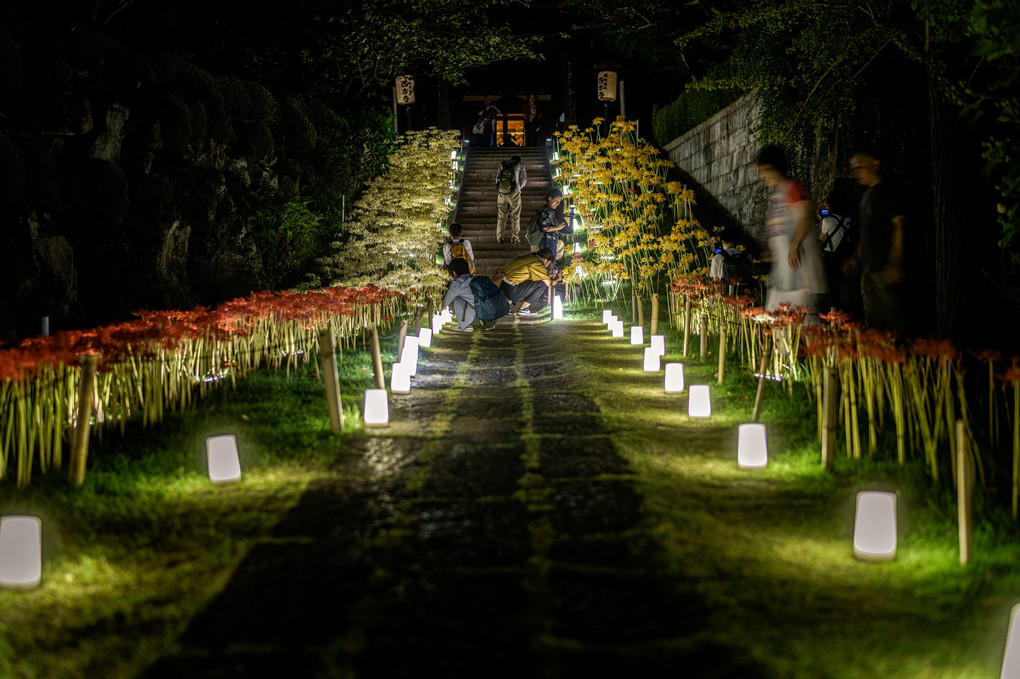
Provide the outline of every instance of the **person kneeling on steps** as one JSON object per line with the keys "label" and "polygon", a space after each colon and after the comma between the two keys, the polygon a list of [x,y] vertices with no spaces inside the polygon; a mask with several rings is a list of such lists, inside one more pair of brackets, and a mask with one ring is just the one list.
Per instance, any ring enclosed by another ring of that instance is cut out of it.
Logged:
{"label": "person kneeling on steps", "polygon": [[457,258],[450,261],[448,268],[452,280],[442,302],[442,307],[450,307],[456,317],[460,331],[467,332],[473,331],[472,325],[475,320],[475,300],[471,285],[472,276],[469,271],[469,265],[466,259]]}
{"label": "person kneeling on steps", "polygon": [[548,299],[548,291],[552,281],[548,270],[553,265],[555,254],[546,247],[533,254],[524,255],[508,262],[493,278],[509,301],[517,307],[517,313],[524,315],[534,314]]}

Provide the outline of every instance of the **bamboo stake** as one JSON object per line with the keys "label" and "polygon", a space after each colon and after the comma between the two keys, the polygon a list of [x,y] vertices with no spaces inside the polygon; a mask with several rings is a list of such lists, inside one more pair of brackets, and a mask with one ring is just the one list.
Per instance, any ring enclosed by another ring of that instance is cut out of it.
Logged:
{"label": "bamboo stake", "polygon": [[637,315],[638,299],[635,291],[632,290],[631,300],[632,316],[632,324],[637,323]]}
{"label": "bamboo stake", "polygon": [[753,411],[752,422],[757,422],[759,418],[763,396],[765,376],[765,370],[768,353],[766,350],[768,340],[766,336],[765,345],[762,349],[761,361],[759,368],[759,381]]}
{"label": "bamboo stake", "polygon": [[834,367],[827,367],[824,371],[823,397],[824,401],[823,416],[822,459],[823,469],[827,472],[833,471],[836,453],[836,443],[838,423],[838,399],[839,383],[837,371]]}
{"label": "bamboo stake", "polygon": [[373,364],[373,369],[376,387],[380,389],[385,389],[385,379],[381,355],[378,331],[377,327],[373,326],[370,331],[371,341],[370,345]]}
{"label": "bamboo stake", "polygon": [[658,334],[659,310],[659,294],[654,292],[651,296],[651,309],[650,330],[650,334],[653,335]]}
{"label": "bamboo stake", "polygon": [[636,295],[634,298],[636,303],[637,313],[637,324],[643,327],[644,325],[644,311],[643,300],[640,296]]}
{"label": "bamboo stake", "polygon": [[724,378],[726,351],[726,326],[724,322],[720,327],[719,335],[718,372],[717,383],[721,385],[724,383]]}
{"label": "bamboo stake", "polygon": [[408,330],[408,323],[406,320],[402,320],[399,330],[398,337],[398,345],[397,352],[398,362],[404,358],[402,354]]}
{"label": "bamboo stake", "polygon": [[327,401],[332,431],[341,432],[344,428],[344,420],[333,336],[330,331],[326,330],[319,334],[318,339],[322,365],[322,370],[326,387]]}
{"label": "bamboo stake", "polygon": [[79,384],[78,407],[74,438],[70,453],[68,482],[70,486],[75,487],[81,486],[84,481],[90,431],[97,360],[95,355],[90,354],[83,357],[81,370],[82,376]]}
{"label": "bamboo stake", "polygon": [[973,462],[970,454],[965,424],[963,420],[956,420],[956,427],[958,483],[957,488],[960,556],[960,564],[965,565],[970,563],[972,558]]}
{"label": "bamboo stake", "polygon": [[691,330],[691,309],[692,305],[690,297],[689,295],[685,300],[684,323],[683,356],[686,358],[689,350],[689,342]]}
{"label": "bamboo stake", "polygon": [[707,357],[708,333],[708,327],[706,314],[702,313],[700,320],[700,359],[704,362]]}

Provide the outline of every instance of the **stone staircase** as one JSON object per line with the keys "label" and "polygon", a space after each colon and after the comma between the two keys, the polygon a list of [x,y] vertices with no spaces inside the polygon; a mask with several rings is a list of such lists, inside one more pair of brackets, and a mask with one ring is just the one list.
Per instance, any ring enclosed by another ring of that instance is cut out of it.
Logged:
{"label": "stone staircase", "polygon": [[[469,239],[473,249],[477,274],[491,276],[508,261],[531,251],[526,239],[526,231],[532,216],[544,203],[546,193],[553,187],[547,147],[521,147],[479,148],[469,146],[467,150],[465,171],[454,220],[463,226],[465,238]],[[523,159],[527,173],[527,183],[522,192],[520,243],[497,244],[495,233],[497,219],[496,174],[499,163],[515,154]]]}

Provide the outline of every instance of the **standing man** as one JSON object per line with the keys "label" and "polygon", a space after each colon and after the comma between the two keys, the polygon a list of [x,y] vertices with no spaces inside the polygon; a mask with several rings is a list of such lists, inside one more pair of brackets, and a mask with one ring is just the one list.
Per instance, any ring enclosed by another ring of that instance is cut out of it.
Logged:
{"label": "standing man", "polygon": [[852,273],[859,268],[861,273],[861,288],[866,326],[873,328],[903,332],[906,328],[903,301],[904,271],[903,264],[905,226],[908,212],[906,191],[899,183],[883,176],[881,154],[873,149],[861,149],[851,157],[851,167],[859,183],[867,188],[861,199],[859,209],[859,240],[855,251],[845,265],[845,271]]}
{"label": "standing man", "polygon": [[525,315],[536,313],[532,306],[539,307],[548,300],[551,287],[563,277],[559,272],[551,275],[548,270],[552,267],[555,255],[548,249],[541,249],[537,253],[520,256],[507,263],[492,279],[500,287],[503,293],[512,304],[516,305],[518,314]]}
{"label": "standing man", "polygon": [[509,240],[516,243],[520,241],[519,235],[520,227],[520,216],[522,203],[521,192],[527,182],[527,176],[525,165],[520,156],[514,155],[508,159],[501,162],[497,169],[496,176],[497,205],[498,213],[496,232],[497,242],[501,244],[507,241],[507,231],[510,231]]}

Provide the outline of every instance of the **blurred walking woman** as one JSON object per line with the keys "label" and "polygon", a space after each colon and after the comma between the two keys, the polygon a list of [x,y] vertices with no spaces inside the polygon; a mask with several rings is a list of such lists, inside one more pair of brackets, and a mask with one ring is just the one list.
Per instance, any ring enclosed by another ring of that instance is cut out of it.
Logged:
{"label": "blurred walking woman", "polygon": [[771,266],[766,304],[766,311],[774,311],[779,305],[786,304],[793,308],[802,307],[807,310],[809,318],[817,313],[819,301],[827,289],[809,197],[802,185],[788,176],[789,171],[785,152],[778,146],[767,146],[760,151],[757,161],[759,178],[770,191],[766,225]]}

